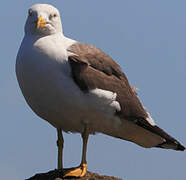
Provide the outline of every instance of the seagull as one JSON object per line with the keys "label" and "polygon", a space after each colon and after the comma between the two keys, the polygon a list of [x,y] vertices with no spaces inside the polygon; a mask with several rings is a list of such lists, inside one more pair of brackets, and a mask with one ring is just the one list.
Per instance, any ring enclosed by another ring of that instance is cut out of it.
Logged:
{"label": "seagull", "polygon": [[98,48],[88,44],[84,44],[64,36],[59,11],[51,5],[47,4],[34,4],[28,11],[28,15],[25,26],[25,34],[18,52],[16,62],[16,73],[18,82],[21,90],[26,101],[32,110],[40,117],[48,122],[57,129],[58,163],[58,169],[63,169],[63,145],[64,141],[62,132],[81,133],[83,142],[82,155],[82,159],[79,166],[68,171],[64,176],[83,177],[87,171],[87,166],[86,155],[88,138],[90,134],[102,133],[117,138],[135,143],[145,148],[150,148],[154,147],[184,151],[185,147],[159,127],[155,123],[140,101],[136,92],[136,88],[130,85],[126,76],[122,71],[120,67],[113,59]]}

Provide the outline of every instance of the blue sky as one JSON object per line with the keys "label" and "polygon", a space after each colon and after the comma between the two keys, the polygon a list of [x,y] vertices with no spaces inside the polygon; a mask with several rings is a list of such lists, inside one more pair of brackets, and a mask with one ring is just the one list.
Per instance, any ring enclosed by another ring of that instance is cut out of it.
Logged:
{"label": "blue sky", "polygon": [[[59,9],[61,13],[64,32],[65,35],[82,42],[92,44],[102,49],[120,64],[123,70],[126,74],[131,84],[139,88],[139,95],[141,100],[150,113],[157,124],[186,145],[186,121],[185,117],[186,85],[186,12],[185,14],[186,1],[158,0],[154,1],[144,0],[119,0],[115,1],[101,0],[88,1],[82,0],[77,1],[71,0],[66,1],[32,0],[20,1],[5,1],[1,2],[0,10],[1,24],[1,38],[0,45],[1,53],[0,69],[1,73],[0,80],[0,112],[1,116],[0,135],[0,179],[9,180],[18,180],[28,178],[36,173],[49,171],[56,168],[57,161],[56,132],[54,128],[33,113],[26,103],[19,89],[15,74],[15,62],[17,52],[24,34],[23,30],[28,8],[33,4],[38,3],[51,3]],[[90,136],[88,147],[87,159],[88,161],[88,170],[103,174],[115,176],[128,180],[148,179],[152,180],[163,179],[165,180],[186,179],[185,166],[186,168],[186,152],[178,152],[170,150],[154,149],[145,149],[129,142],[103,135]],[[65,141],[64,158],[64,167],[77,166],[80,162],[81,148],[81,139],[79,134],[64,134]]]}

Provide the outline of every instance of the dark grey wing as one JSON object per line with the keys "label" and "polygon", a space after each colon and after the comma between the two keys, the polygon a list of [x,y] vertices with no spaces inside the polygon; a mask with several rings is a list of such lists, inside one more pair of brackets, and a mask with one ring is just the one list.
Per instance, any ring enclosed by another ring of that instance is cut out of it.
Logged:
{"label": "dark grey wing", "polygon": [[73,79],[80,89],[86,93],[93,89],[97,88],[110,91],[116,93],[117,97],[116,99],[119,103],[121,107],[120,111],[115,113],[122,119],[125,119],[130,121],[143,128],[153,133],[162,137],[166,142],[157,145],[157,147],[168,148],[173,146],[175,150],[184,150],[184,147],[177,141],[157,126],[152,124],[148,120],[148,114],[141,103],[134,90],[130,85],[125,75],[121,70],[120,66],[111,58],[102,51],[94,46],[80,43],[74,43],[68,50],[74,55],[69,56],[68,60],[71,66],[72,74]]}
{"label": "dark grey wing", "polygon": [[102,51],[94,46],[78,43],[77,43],[70,47],[70,51],[76,55],[69,56],[69,60],[71,67],[72,71],[72,75],[76,83],[82,91],[87,92],[92,89],[98,88],[100,89],[107,90],[113,92],[117,94],[117,100],[120,104],[121,108],[121,112],[117,112],[126,117],[142,117],[146,118],[148,116],[145,109],[144,109],[136,95],[136,94],[129,84],[128,80],[124,74],[121,70],[118,64]]}

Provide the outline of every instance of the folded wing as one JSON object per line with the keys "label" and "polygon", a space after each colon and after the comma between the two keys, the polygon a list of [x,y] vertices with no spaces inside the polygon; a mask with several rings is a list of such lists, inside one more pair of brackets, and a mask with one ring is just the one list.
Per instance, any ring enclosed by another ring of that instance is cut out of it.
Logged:
{"label": "folded wing", "polygon": [[177,150],[184,150],[185,148],[176,140],[165,132],[155,124],[149,114],[145,109],[141,103],[133,87],[130,86],[128,81],[125,75],[121,70],[120,66],[111,58],[102,51],[94,46],[80,43],[74,43],[68,50],[71,54],[68,59],[71,66],[72,76],[75,82],[84,93],[87,93],[92,90],[98,88],[104,90],[110,91],[117,94],[116,100],[120,103],[120,111],[116,111],[116,115],[120,118],[123,123],[118,133],[115,137],[118,137],[130,141],[134,142],[144,147],[156,147],[172,149]]}

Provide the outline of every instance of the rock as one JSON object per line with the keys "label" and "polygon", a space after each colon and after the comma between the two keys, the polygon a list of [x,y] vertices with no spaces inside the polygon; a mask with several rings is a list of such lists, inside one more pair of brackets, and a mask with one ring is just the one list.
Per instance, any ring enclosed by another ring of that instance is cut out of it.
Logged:
{"label": "rock", "polygon": [[[61,170],[52,170],[54,171],[50,171],[46,173],[37,174],[32,177],[28,179],[25,180],[65,180],[70,179],[68,178],[62,178],[63,174]],[[122,180],[122,179],[109,176],[100,175],[95,173],[91,172],[88,171],[86,175],[84,177],[80,178],[70,178],[72,180]]]}

